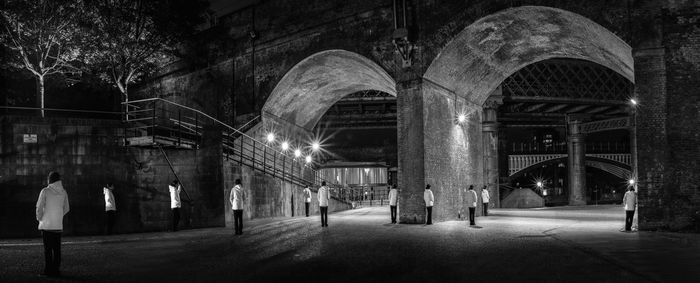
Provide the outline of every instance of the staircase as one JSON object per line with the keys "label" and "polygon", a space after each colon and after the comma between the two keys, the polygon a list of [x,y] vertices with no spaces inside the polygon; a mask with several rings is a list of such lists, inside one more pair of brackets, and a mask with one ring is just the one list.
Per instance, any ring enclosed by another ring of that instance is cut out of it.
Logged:
{"label": "staircase", "polygon": [[[124,115],[124,145],[128,146],[190,149],[197,149],[201,146],[205,129],[221,128],[221,140],[223,156],[226,161],[237,163],[241,166],[246,166],[267,175],[302,186],[311,185],[319,185],[323,180],[318,171],[304,162],[303,158],[296,158],[292,155],[281,151],[244,133],[243,129],[238,129],[226,124],[199,110],[170,101],[158,98],[150,98],[123,103],[125,109],[129,109]],[[259,116],[244,126],[249,128],[260,122]],[[335,182],[327,181],[328,186],[339,188]]]}

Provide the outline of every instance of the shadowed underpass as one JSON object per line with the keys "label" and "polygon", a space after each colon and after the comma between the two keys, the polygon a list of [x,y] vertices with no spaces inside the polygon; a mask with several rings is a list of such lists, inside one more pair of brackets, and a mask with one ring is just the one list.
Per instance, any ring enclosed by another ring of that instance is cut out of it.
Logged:
{"label": "shadowed underpass", "polygon": [[[345,282],[398,280],[403,281],[478,281],[617,282],[677,281],[686,278],[698,278],[698,270],[691,270],[690,263],[697,262],[700,252],[698,236],[644,232],[636,233],[621,233],[622,215],[618,206],[589,206],[520,210],[493,209],[492,216],[477,218],[477,227],[468,227],[464,221],[451,221],[431,225],[389,225],[388,207],[371,207],[330,214],[328,228],[321,229],[319,216],[254,220],[245,223],[243,236],[233,236],[233,230],[226,228],[191,230],[174,233],[133,234],[99,237],[64,237],[62,270],[65,276],[57,281],[140,281],[197,281],[201,282],[238,280],[260,282],[332,281]],[[43,250],[37,239],[31,240],[6,240],[0,242],[0,282],[37,281],[43,262]]]}

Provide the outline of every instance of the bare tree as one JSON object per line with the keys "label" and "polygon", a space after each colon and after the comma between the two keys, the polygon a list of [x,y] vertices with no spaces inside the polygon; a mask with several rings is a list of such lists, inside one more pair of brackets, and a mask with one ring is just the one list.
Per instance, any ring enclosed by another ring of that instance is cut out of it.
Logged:
{"label": "bare tree", "polygon": [[29,71],[36,79],[37,85],[37,105],[40,109],[41,115],[44,118],[45,98],[45,80],[47,76],[58,74],[69,74],[80,72],[72,63],[76,60],[80,53],[80,46],[78,38],[80,34],[77,21],[82,5],[81,1],[21,0],[10,0],[5,2],[0,11],[0,17],[3,25],[2,44],[14,51],[10,60],[11,66]]}
{"label": "bare tree", "polygon": [[[125,103],[129,102],[129,86],[151,74],[156,68],[174,60],[178,47],[183,40],[195,32],[195,28],[202,19],[203,12],[206,5],[204,1],[182,0],[96,0],[91,3],[90,16],[86,21],[93,42],[91,55],[89,61],[101,78],[113,84],[121,93]],[[129,111],[128,106],[125,111]]]}

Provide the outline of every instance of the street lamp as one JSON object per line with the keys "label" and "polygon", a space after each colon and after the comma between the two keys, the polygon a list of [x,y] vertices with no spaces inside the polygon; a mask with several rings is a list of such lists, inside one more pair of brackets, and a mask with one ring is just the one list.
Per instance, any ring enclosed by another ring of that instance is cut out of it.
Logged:
{"label": "street lamp", "polygon": [[319,142],[313,142],[312,145],[312,150],[314,151],[318,151],[320,149],[320,145]]}
{"label": "street lamp", "polygon": [[461,124],[465,122],[466,120],[466,115],[462,113],[460,113],[457,118],[458,123]]}
{"label": "street lamp", "polygon": [[311,155],[307,155],[305,158],[306,163],[310,163],[312,162],[312,158]]}
{"label": "street lamp", "polygon": [[301,156],[302,154],[301,150],[299,149],[295,149],[294,152],[294,157],[297,158]]}
{"label": "street lamp", "polygon": [[275,138],[275,134],[271,132],[267,134],[266,138],[268,143],[274,142]]}
{"label": "street lamp", "polygon": [[285,142],[282,142],[281,147],[283,151],[287,151],[289,148],[289,143],[287,141],[283,141]]}

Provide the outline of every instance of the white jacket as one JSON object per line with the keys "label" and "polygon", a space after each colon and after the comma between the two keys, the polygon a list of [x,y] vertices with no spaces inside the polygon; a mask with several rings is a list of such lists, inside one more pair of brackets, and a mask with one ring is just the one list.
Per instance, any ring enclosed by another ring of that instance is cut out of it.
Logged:
{"label": "white jacket", "polygon": [[389,205],[391,206],[395,206],[397,205],[397,201],[398,193],[397,189],[393,188],[389,191],[389,197],[388,195],[389,201]]}
{"label": "white jacket", "polygon": [[232,206],[232,209],[235,210],[243,209],[243,202],[244,202],[246,198],[244,190],[242,189],[240,185],[236,185],[231,189],[230,198],[230,202]]}
{"label": "white jacket", "polygon": [[104,186],[103,191],[105,202],[105,211],[116,211],[116,205],[114,196],[112,192],[109,188],[105,187]]}
{"label": "white jacket", "polygon": [[303,191],[304,197],[306,203],[310,203],[311,201],[311,190],[309,188],[305,188]]}
{"label": "white jacket", "polygon": [[478,198],[476,191],[472,190],[467,190],[466,199],[468,208],[469,207],[476,207]]}
{"label": "white jacket", "polygon": [[318,189],[318,193],[319,206],[323,207],[327,207],[330,199],[330,195],[329,188],[325,186],[323,186]]}
{"label": "white jacket", "polygon": [[178,184],[177,188],[171,185],[169,185],[170,196],[171,200],[171,208],[180,208],[181,206],[180,191],[181,193],[181,185]]}
{"label": "white jacket", "polygon": [[482,199],[483,203],[489,203],[490,199],[489,191],[485,189],[483,190],[482,191]]}
{"label": "white jacket", "polygon": [[60,231],[63,230],[63,218],[65,214],[69,212],[69,202],[67,194],[62,185],[61,180],[50,184],[40,192],[36,206],[36,219],[39,221],[38,230],[56,230]]}
{"label": "white jacket", "polygon": [[428,207],[432,207],[434,203],[434,197],[433,193],[430,189],[426,189],[424,192],[424,197],[425,205]]}
{"label": "white jacket", "polygon": [[635,192],[633,191],[627,191],[623,197],[623,201],[624,207],[626,211],[634,211],[637,203],[637,196]]}

